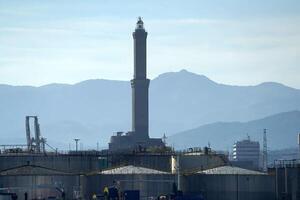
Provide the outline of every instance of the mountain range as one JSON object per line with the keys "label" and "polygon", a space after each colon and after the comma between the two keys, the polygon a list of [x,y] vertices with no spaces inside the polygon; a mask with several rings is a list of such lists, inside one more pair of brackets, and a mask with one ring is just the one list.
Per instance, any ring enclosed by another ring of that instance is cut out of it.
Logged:
{"label": "mountain range", "polygon": [[[98,79],[84,81],[73,85],[63,84],[51,84],[39,87],[0,85],[0,114],[1,126],[0,137],[1,143],[25,143],[25,134],[24,121],[26,115],[38,115],[40,120],[42,135],[47,138],[48,142],[59,147],[67,148],[68,144],[74,145],[73,138],[80,138],[83,148],[96,147],[97,142],[102,146],[106,146],[112,133],[118,131],[129,131],[131,127],[131,87],[129,81],[119,81]],[[268,82],[253,86],[234,86],[217,83],[204,76],[189,72],[185,70],[177,72],[164,73],[151,81],[149,94],[150,100],[150,137],[161,137],[165,133],[170,139],[178,137],[179,133],[197,127],[217,122],[230,122],[234,121],[245,122],[262,118],[287,111],[300,110],[300,90],[285,86],[279,83]],[[224,148],[228,146],[216,145],[216,147]],[[245,131],[241,130],[241,134],[246,135]],[[288,144],[278,146],[288,146]]]}
{"label": "mountain range", "polygon": [[270,116],[257,120],[246,122],[218,122],[205,125],[189,130],[178,133],[173,135],[168,138],[168,143],[178,149],[185,149],[188,147],[203,147],[209,144],[213,149],[226,150],[230,151],[234,142],[249,138],[255,141],[259,141],[262,149],[263,139],[263,129],[267,128],[267,144],[269,150],[290,148],[297,146],[297,137],[300,132],[300,111],[291,111]]}

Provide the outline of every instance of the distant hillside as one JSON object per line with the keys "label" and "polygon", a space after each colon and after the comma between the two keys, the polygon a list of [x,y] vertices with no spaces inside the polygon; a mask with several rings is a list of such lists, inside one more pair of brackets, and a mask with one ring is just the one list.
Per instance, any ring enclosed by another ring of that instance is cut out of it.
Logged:
{"label": "distant hillside", "polygon": [[209,142],[213,149],[232,150],[232,146],[235,141],[246,138],[247,134],[254,140],[259,141],[262,145],[263,129],[267,127],[268,150],[289,148],[297,146],[297,136],[300,131],[300,111],[293,111],[291,112],[287,112],[274,115],[261,119],[242,123],[240,122],[219,122],[201,126],[197,128],[178,133],[173,135],[168,138],[168,143],[178,148],[194,147],[199,146],[207,146]]}
{"label": "distant hillside", "polygon": [[273,164],[274,162],[274,160],[288,160],[299,159],[299,148],[289,148],[285,149],[269,151],[268,154],[268,162],[269,164]]}
{"label": "distant hillside", "polygon": [[[0,85],[0,118],[1,124],[0,137],[1,143],[16,141],[25,141],[24,119],[25,115],[38,115],[40,118],[42,133],[48,140],[58,144],[65,144],[66,148],[69,142],[73,144],[73,138],[79,137],[86,147],[89,145],[95,147],[97,140],[101,146],[107,145],[110,135],[115,131],[126,131],[131,129],[131,89],[129,81],[87,80],[74,85],[58,84],[51,84],[40,87],[18,86]],[[206,124],[218,121],[249,121],[282,112],[294,110],[300,110],[300,91],[277,83],[265,83],[255,86],[232,86],[215,83],[206,77],[183,70],[179,72],[164,73],[150,82],[150,130],[151,136],[160,137],[165,133],[169,135]]]}

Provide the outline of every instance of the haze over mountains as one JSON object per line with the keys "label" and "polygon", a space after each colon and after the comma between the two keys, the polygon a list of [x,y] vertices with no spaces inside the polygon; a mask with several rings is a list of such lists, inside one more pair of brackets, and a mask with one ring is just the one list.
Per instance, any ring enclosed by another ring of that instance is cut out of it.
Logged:
{"label": "haze over mountains", "polygon": [[[131,87],[129,81],[89,80],[72,85],[60,84],[52,84],[39,87],[0,85],[0,96],[1,100],[0,109],[1,131],[0,135],[1,143],[25,143],[25,134],[24,121],[26,115],[38,115],[40,119],[42,135],[47,138],[50,144],[67,148],[68,143],[73,143],[73,138],[80,138],[85,147],[89,146],[96,147],[97,141],[102,146],[106,146],[112,132],[121,131],[129,131],[131,127]],[[150,135],[156,137],[160,137],[165,133],[169,135],[211,123],[221,121],[226,122],[239,121],[243,122],[258,119],[278,113],[296,110],[300,110],[300,90],[291,88],[278,83],[265,83],[255,86],[232,86],[215,83],[206,77],[183,70],[179,72],[164,73],[150,82]],[[243,129],[236,127],[229,130],[241,131],[242,136],[246,134]],[[279,146],[284,148],[290,145],[288,139],[287,142]],[[299,116],[292,114],[292,120],[297,120]],[[228,145],[217,145],[225,149]],[[203,140],[206,145],[208,141]]]}
{"label": "haze over mountains", "polygon": [[231,150],[234,142],[238,140],[247,139],[247,135],[253,140],[259,141],[262,146],[263,138],[263,129],[267,128],[268,148],[269,150],[289,148],[297,146],[297,136],[300,131],[300,111],[292,111],[273,115],[265,118],[264,118],[247,122],[218,122],[201,126],[197,128],[181,132],[173,135],[168,138],[169,145],[174,144],[175,147],[179,149],[185,149],[189,147],[206,146],[210,143],[211,147],[218,150]]}

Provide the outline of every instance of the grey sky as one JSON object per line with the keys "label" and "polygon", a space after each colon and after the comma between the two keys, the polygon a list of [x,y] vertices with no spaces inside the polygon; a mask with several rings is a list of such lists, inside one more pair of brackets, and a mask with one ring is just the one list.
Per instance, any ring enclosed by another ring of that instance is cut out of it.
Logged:
{"label": "grey sky", "polygon": [[199,0],[191,1],[162,0],[156,1],[134,0],[130,1],[86,0],[48,0],[42,1],[34,0],[0,0],[0,83],[16,85],[41,85],[54,82],[65,83],[73,83],[92,78],[99,78],[125,80],[131,79],[133,70],[132,47],[132,34],[137,16],[142,16],[148,33],[148,73],[151,79],[167,71],[177,71],[183,68],[193,72],[205,75],[217,82],[236,85],[252,85],[267,81],[273,81],[280,82],[293,87],[300,88],[300,61],[299,57],[300,47],[300,1],[292,0],[281,1],[277,0],[251,0],[203,1]]}

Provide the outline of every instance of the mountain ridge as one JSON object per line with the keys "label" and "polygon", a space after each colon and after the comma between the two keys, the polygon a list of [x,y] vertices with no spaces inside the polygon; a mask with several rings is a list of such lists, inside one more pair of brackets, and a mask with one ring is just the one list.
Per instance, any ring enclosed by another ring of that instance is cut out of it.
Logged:
{"label": "mountain ridge", "polygon": [[[130,81],[118,81],[102,79],[93,79],[72,84],[50,84],[38,87],[24,86],[8,86],[0,85],[0,119],[3,133],[9,133],[13,137],[24,136],[24,116],[29,115],[39,115],[42,127],[51,127],[44,131],[45,136],[54,141],[64,137],[66,131],[70,135],[89,136],[86,143],[91,143],[100,140],[100,145],[106,145],[112,132],[131,130],[131,90]],[[161,137],[164,133],[170,135],[196,127],[218,121],[239,121],[243,122],[257,119],[278,113],[294,110],[300,110],[300,90],[295,89],[279,84],[267,83],[254,86],[233,86],[216,83],[205,76],[182,70],[177,72],[164,73],[151,81],[149,90],[150,132],[151,137]],[[81,131],[75,129],[71,131],[60,124],[66,120],[72,121]],[[0,133],[0,139],[5,139],[5,135]],[[72,141],[72,137],[63,139],[68,140]]]}
{"label": "mountain ridge", "polygon": [[[236,85],[221,83],[215,81],[202,74],[198,74],[193,72],[191,72],[185,69],[178,70],[180,71],[166,72],[161,74],[154,78],[150,80],[153,81],[157,79],[163,78],[166,76],[180,75],[185,74],[197,76],[199,78],[205,79],[210,82],[219,85],[229,86],[236,87],[252,87],[268,85],[266,86],[272,86],[277,85],[275,86],[280,86],[297,90],[300,90],[300,89],[283,84],[278,82],[268,81],[260,83],[253,85]],[[0,88],[1,86],[16,87],[26,87],[37,88],[41,88],[49,86],[72,86],[79,85],[86,82],[110,81],[117,82],[130,82],[130,79],[129,81],[123,80],[107,79],[103,78],[93,78],[95,79],[90,79],[84,80],[77,82],[70,84],[72,83],[51,83],[43,85],[38,86],[26,85],[15,85],[0,83]]]}
{"label": "mountain ridge", "polygon": [[[269,148],[273,150],[280,149],[288,148],[297,146],[297,136],[300,131],[300,110],[295,110],[286,112],[280,113],[259,119],[245,122],[239,122],[235,121],[231,122],[218,122],[207,124],[191,129],[171,135],[168,139],[168,142],[178,148],[183,148],[188,144],[196,146],[197,141],[206,140],[203,142],[199,142],[199,146],[204,146],[208,143],[212,144],[214,149],[225,149],[229,147],[227,146],[232,146],[235,141],[245,139],[248,134],[252,139],[260,142],[262,146],[263,129],[266,128],[268,137],[269,144]],[[222,145],[216,140],[221,137],[222,134],[222,142],[228,143]]]}

